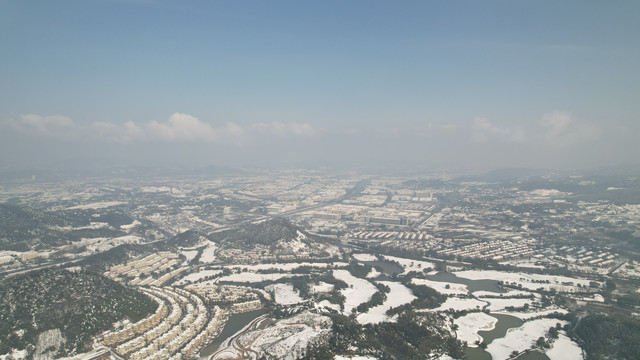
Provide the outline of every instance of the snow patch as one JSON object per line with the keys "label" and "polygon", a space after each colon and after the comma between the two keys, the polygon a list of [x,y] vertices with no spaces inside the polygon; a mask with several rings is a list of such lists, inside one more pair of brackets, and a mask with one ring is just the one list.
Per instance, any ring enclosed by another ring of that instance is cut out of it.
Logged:
{"label": "snow patch", "polygon": [[397,282],[381,281],[379,282],[389,287],[390,291],[387,295],[387,297],[383,304],[371,308],[368,312],[361,314],[357,317],[357,321],[361,324],[370,324],[391,321],[389,317],[385,314],[389,309],[403,305],[412,301],[416,298],[411,290],[402,284]]}
{"label": "snow patch", "polygon": [[558,338],[553,343],[551,348],[546,353],[550,360],[583,360],[582,351],[578,344],[573,341],[562,332],[560,332]]}
{"label": "snow patch", "polygon": [[124,205],[128,204],[126,203],[128,202],[118,201],[108,201],[104,202],[97,202],[86,204],[73,206],[73,207],[66,208],[66,210],[80,210],[95,209],[99,209],[117,206]]}
{"label": "snow patch", "polygon": [[447,311],[451,309],[455,311],[470,310],[482,309],[488,302],[477,300],[478,299],[467,298],[449,297],[446,301],[437,308],[433,309],[421,310],[422,311],[431,311],[435,312],[442,311]]}
{"label": "snow patch", "polygon": [[228,282],[251,283],[257,283],[265,281],[275,281],[284,278],[292,277],[292,274],[278,273],[270,273],[266,274],[249,272],[243,272],[241,273],[233,274],[219,278],[216,282]]}
{"label": "snow patch", "polygon": [[517,328],[513,328],[509,329],[503,338],[496,339],[488,345],[487,350],[491,355],[493,359],[507,359],[513,351],[521,352],[534,346],[539,337],[545,336],[550,327],[555,327],[557,322],[563,325],[567,322],[555,319],[543,318],[526,322],[521,326]]}
{"label": "snow patch", "polygon": [[202,263],[210,263],[216,260],[215,252],[217,249],[217,245],[215,242],[209,241],[208,245],[207,246],[203,251],[200,257],[199,262]]}
{"label": "snow patch", "polygon": [[266,291],[273,291],[274,295],[273,297],[276,303],[283,305],[290,305],[300,303],[306,301],[300,297],[299,294],[292,284],[274,284],[266,287],[265,288]]}
{"label": "snow patch", "polygon": [[352,313],[354,309],[360,304],[369,301],[374,293],[378,291],[376,287],[368,281],[366,280],[355,277],[347,270],[333,270],[333,276],[337,279],[344,281],[349,286],[345,289],[341,289],[340,291],[345,297],[344,314],[348,315]]}
{"label": "snow patch", "polygon": [[352,254],[352,257],[359,261],[374,261],[378,260],[378,257],[372,254],[363,253],[359,253],[357,254]]}
{"label": "snow patch", "polygon": [[475,341],[483,342],[482,336],[478,335],[478,331],[490,331],[494,328],[498,320],[495,318],[483,312],[474,312],[458,318],[454,320],[454,324],[459,326],[456,331],[458,340],[465,341],[469,347],[476,347]]}
{"label": "snow patch", "polygon": [[462,284],[445,282],[435,281],[424,279],[418,279],[414,278],[411,282],[417,285],[424,285],[432,288],[442,294],[449,295],[464,295],[468,293],[468,289],[466,285]]}
{"label": "snow patch", "polygon": [[187,283],[188,282],[197,282],[206,277],[219,275],[223,271],[221,270],[203,270],[196,273],[193,273],[186,276],[176,283],[176,285],[183,285]]}
{"label": "snow patch", "polygon": [[434,264],[430,262],[410,259],[384,255],[384,259],[397,262],[404,268],[404,274],[413,271],[422,272],[426,269],[431,269],[436,268]]}

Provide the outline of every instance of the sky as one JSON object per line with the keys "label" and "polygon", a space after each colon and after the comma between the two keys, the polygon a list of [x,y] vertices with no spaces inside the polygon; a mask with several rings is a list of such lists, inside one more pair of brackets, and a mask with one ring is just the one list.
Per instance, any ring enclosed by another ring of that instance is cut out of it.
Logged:
{"label": "sky", "polygon": [[219,165],[256,166],[301,166],[305,165],[499,168],[503,167],[584,168],[638,162],[640,123],[640,1],[528,1],[524,0],[450,1],[308,1],[252,0],[208,1],[124,0],[30,1],[0,0],[0,170],[55,167],[64,164],[107,166],[196,166]]}

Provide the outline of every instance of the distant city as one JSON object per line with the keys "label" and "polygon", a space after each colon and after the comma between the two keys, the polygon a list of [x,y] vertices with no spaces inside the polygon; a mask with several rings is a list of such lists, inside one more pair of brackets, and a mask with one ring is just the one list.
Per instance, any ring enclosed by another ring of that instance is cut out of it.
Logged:
{"label": "distant city", "polygon": [[[637,349],[640,297],[640,181],[636,170],[619,168],[581,172],[533,171],[498,171],[480,174],[434,172],[430,174],[387,175],[321,170],[245,170],[217,175],[206,174],[91,177],[54,181],[35,178],[5,180],[0,188],[0,275],[2,331],[0,346],[3,358],[220,359],[451,359],[590,359],[610,353],[625,359]],[[81,292],[88,283],[93,287],[90,305],[75,303],[56,317],[52,307],[61,292]],[[70,311],[84,320],[78,330],[63,321]],[[629,345],[622,347],[595,341],[593,334]],[[21,296],[42,296],[41,301],[14,303]],[[115,291],[119,296],[103,297],[101,292]],[[109,322],[91,318],[96,311]]]}

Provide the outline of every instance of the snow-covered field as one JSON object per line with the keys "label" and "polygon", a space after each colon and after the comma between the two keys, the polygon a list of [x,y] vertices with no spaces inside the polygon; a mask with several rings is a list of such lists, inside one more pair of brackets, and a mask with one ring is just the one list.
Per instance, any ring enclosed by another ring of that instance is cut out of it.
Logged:
{"label": "snow-covered field", "polygon": [[201,263],[210,263],[216,260],[215,252],[217,248],[217,244],[215,242],[209,241],[207,246],[202,253],[199,259],[200,264]]}
{"label": "snow-covered field", "polygon": [[615,275],[628,278],[640,278],[640,262],[630,260],[622,266],[619,267],[614,273]]}
{"label": "snow-covered field", "polygon": [[315,314],[305,311],[291,318],[283,319],[265,329],[256,329],[252,325],[226,340],[221,346],[219,351],[214,354],[215,359],[256,359],[264,354],[269,358],[274,358],[286,360],[295,360],[301,352],[307,348],[310,342],[319,337],[324,336],[330,332],[331,322],[329,317]]}
{"label": "snow-covered field", "polygon": [[357,321],[362,324],[366,324],[377,323],[391,320],[386,314],[387,310],[411,302],[416,298],[413,294],[411,290],[402,284],[397,282],[384,281],[380,281],[380,283],[390,287],[390,291],[387,295],[387,297],[383,304],[371,308],[368,312],[361,314],[357,317]]}
{"label": "snow-covered field", "polygon": [[507,359],[512,352],[516,351],[520,352],[530,348],[534,345],[539,337],[545,336],[550,327],[556,326],[556,323],[560,323],[563,325],[567,322],[555,319],[543,318],[526,322],[521,326],[517,328],[513,328],[509,329],[503,338],[496,339],[488,345],[487,350],[491,355],[493,359]]}
{"label": "snow-covered field", "polygon": [[142,238],[138,236],[132,235],[127,235],[119,237],[109,239],[105,238],[100,238],[86,239],[93,242],[89,245],[88,243],[86,247],[88,251],[101,252],[105,251],[122,244],[129,243],[137,244],[142,243]]}
{"label": "snow-covered field", "polygon": [[293,285],[289,284],[275,284],[265,287],[265,291],[273,291],[274,295],[274,299],[278,304],[285,305],[290,305],[299,303],[305,301],[299,295],[299,293],[294,289]]}
{"label": "snow-covered field", "polygon": [[340,305],[331,303],[327,300],[322,300],[321,302],[317,303],[317,305],[316,307],[320,309],[325,308],[331,309],[337,311],[335,312],[340,312]]}
{"label": "snow-covered field", "polygon": [[310,267],[322,268],[331,267],[346,267],[348,264],[344,262],[327,263],[323,262],[314,263],[308,262],[302,262],[298,263],[272,263],[249,265],[235,265],[225,266],[232,269],[235,268],[247,269],[247,271],[269,270],[272,269],[279,271],[290,271],[298,268],[303,266]]}
{"label": "snow-covered field", "polygon": [[362,261],[374,261],[378,260],[378,257],[372,254],[360,253],[356,254],[351,255],[357,260]]}
{"label": "snow-covered field", "polygon": [[520,308],[527,304],[530,306],[533,301],[536,301],[526,298],[513,298],[509,299],[495,298],[484,298],[485,301],[489,302],[488,310],[492,311],[499,311],[503,310],[508,307]]}
{"label": "snow-covered field", "polygon": [[561,331],[558,338],[553,343],[552,347],[546,353],[550,360],[583,360],[581,348]]}
{"label": "snow-covered field", "polygon": [[449,295],[464,295],[468,293],[468,289],[466,285],[462,284],[445,282],[434,281],[426,279],[421,279],[413,278],[412,283],[419,285],[424,285],[432,288],[442,294]]}
{"label": "snow-covered field", "polygon": [[322,293],[331,291],[334,287],[334,285],[332,284],[327,283],[323,282],[318,283],[320,284],[314,285],[312,286],[312,290],[310,290],[314,293]]}
{"label": "snow-covered field", "polygon": [[357,356],[359,355],[353,356],[346,356],[336,355],[334,358],[334,360],[377,360],[377,358],[368,356]]}
{"label": "snow-covered field", "polygon": [[488,303],[477,299],[467,298],[449,297],[441,306],[437,308],[424,310],[425,311],[435,311],[433,312],[442,311],[446,311],[452,309],[455,311],[467,310],[471,310],[482,309]]}
{"label": "snow-covered field", "polygon": [[[583,287],[588,287],[591,280],[574,278],[564,276],[533,274],[529,274],[521,272],[507,272],[492,270],[467,270],[463,271],[453,272],[456,276],[473,280],[489,279],[522,285],[523,289],[534,290],[539,288],[543,288],[548,291],[552,289],[562,292],[572,292],[581,291],[582,289],[577,287],[578,283]],[[563,283],[573,283],[573,285],[563,285]]]}
{"label": "snow-covered field", "polygon": [[497,314],[503,314],[513,316],[525,321],[531,319],[542,316],[547,316],[554,313],[567,314],[568,312],[567,310],[556,307],[552,307],[544,310],[529,312],[494,312]]}
{"label": "snow-covered field", "polygon": [[97,202],[86,204],[78,205],[71,207],[70,207],[65,210],[78,210],[99,209],[105,208],[122,205],[126,205],[127,203],[128,202],[118,201],[107,201],[103,202]]}
{"label": "snow-covered field", "polygon": [[503,297],[522,296],[522,295],[529,296],[535,293],[528,291],[509,289],[508,288],[506,293],[500,293],[489,291],[476,291],[472,293],[473,296],[478,297],[491,297],[498,296],[502,295]]}
{"label": "snow-covered field", "polygon": [[500,263],[500,264],[505,265],[509,265],[517,267],[526,268],[541,269],[545,269],[545,266],[541,265],[537,265],[536,262],[538,260],[522,259],[518,259],[516,260],[512,260],[501,262]]}
{"label": "snow-covered field", "polygon": [[123,230],[130,230],[139,225],[141,225],[141,224],[138,220],[134,220],[133,222],[129,224],[122,225],[119,227]]}
{"label": "snow-covered field", "polygon": [[466,341],[469,347],[476,347],[475,342],[484,340],[478,335],[478,331],[488,331],[494,328],[498,320],[495,318],[483,312],[474,312],[458,318],[454,320],[454,324],[458,325],[458,329],[456,331],[458,340]]}
{"label": "snow-covered field", "polygon": [[281,273],[268,273],[266,274],[250,272],[243,272],[241,273],[233,274],[219,278],[216,282],[228,282],[251,283],[258,283],[264,281],[274,281],[278,280],[282,278],[288,278],[293,276],[293,274]]}
{"label": "snow-covered field", "polygon": [[366,275],[366,278],[370,279],[374,279],[382,275],[382,273],[374,268],[372,268],[370,272]]}
{"label": "snow-covered field", "polygon": [[356,307],[360,304],[369,301],[374,293],[378,291],[376,287],[373,284],[366,280],[355,277],[347,270],[334,270],[333,274],[335,278],[344,281],[349,286],[345,289],[341,289],[340,292],[345,296],[344,313],[347,315],[351,314]]}
{"label": "snow-covered field", "polygon": [[186,276],[181,279],[177,282],[176,281],[176,285],[182,285],[186,283],[188,281],[192,282],[196,282],[200,280],[209,276],[214,276],[218,275],[223,271],[221,270],[203,270],[196,273],[193,273]]}
{"label": "snow-covered field", "polygon": [[194,259],[196,256],[198,252],[198,250],[184,250],[180,252],[180,253],[186,257],[186,261],[188,262]]}
{"label": "snow-covered field", "polygon": [[397,262],[404,268],[404,272],[407,273],[412,271],[423,272],[424,269],[435,268],[434,264],[430,262],[403,258],[391,256],[386,256],[385,254],[384,259]]}

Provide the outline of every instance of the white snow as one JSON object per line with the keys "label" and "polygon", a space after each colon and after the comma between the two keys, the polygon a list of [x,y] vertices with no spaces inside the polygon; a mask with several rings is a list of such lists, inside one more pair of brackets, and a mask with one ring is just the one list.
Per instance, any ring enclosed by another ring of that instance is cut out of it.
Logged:
{"label": "white snow", "polygon": [[106,201],[104,202],[98,202],[80,205],[78,205],[71,207],[70,207],[65,210],[75,210],[100,209],[105,208],[122,205],[126,205],[127,203],[128,202],[118,201]]}
{"label": "white snow", "polygon": [[306,262],[294,263],[270,263],[250,265],[243,265],[245,264],[227,266],[225,267],[232,269],[236,268],[247,269],[248,271],[269,270],[273,269],[279,271],[290,271],[298,268],[304,266],[320,268],[333,267],[346,267],[348,264],[344,262],[338,262],[332,263],[320,262],[316,263]]}
{"label": "white snow", "polygon": [[551,348],[546,353],[550,360],[583,360],[582,352],[581,348],[577,344],[564,334],[564,332],[560,332],[558,338],[553,343]]}
{"label": "white snow", "polygon": [[421,279],[413,278],[412,283],[419,285],[424,285],[432,288],[442,294],[449,295],[464,295],[468,293],[467,285],[447,282],[434,281],[425,279]]}
{"label": "white snow", "polygon": [[434,264],[430,262],[403,258],[391,256],[386,256],[385,254],[384,258],[388,260],[397,262],[404,268],[404,272],[407,273],[412,271],[423,272],[424,269],[435,268]]}
{"label": "white snow", "polygon": [[533,300],[526,298],[510,298],[506,299],[500,298],[485,298],[484,300],[489,302],[488,310],[493,311],[499,311],[511,306],[511,307],[518,308],[522,307],[528,303],[530,307]]}
{"label": "white snow", "polygon": [[506,311],[499,312],[495,312],[495,314],[503,314],[513,316],[525,321],[531,319],[543,316],[547,316],[554,313],[562,314],[566,314],[569,312],[566,310],[561,308],[555,307],[548,308],[544,310],[529,312],[504,312]]}
{"label": "white snow", "polygon": [[5,360],[15,360],[24,359],[28,356],[28,352],[26,349],[20,350],[14,349],[10,349],[12,350],[10,354],[0,355],[0,359]]}
{"label": "white snow", "polygon": [[332,309],[338,312],[340,312],[340,305],[331,303],[327,300],[320,301],[322,302],[317,303],[317,307],[320,308],[327,308]]}
{"label": "white snow", "polygon": [[203,270],[196,273],[193,273],[186,276],[176,283],[176,285],[182,285],[186,283],[187,281],[196,282],[200,280],[209,276],[215,276],[223,272],[221,271],[223,270]]}
{"label": "white snow", "polygon": [[224,282],[222,281],[231,282],[235,282],[256,283],[264,281],[275,281],[282,278],[292,277],[294,275],[283,273],[270,273],[266,274],[249,272],[243,272],[241,273],[233,274],[219,278],[216,282]]}
{"label": "white snow", "polygon": [[458,325],[458,329],[456,331],[458,340],[466,341],[469,347],[476,347],[475,343],[476,341],[483,342],[482,336],[478,335],[478,331],[488,331],[494,329],[495,326],[498,320],[495,318],[483,312],[474,312],[458,318],[454,320],[454,324]]}
{"label": "white snow", "polygon": [[340,292],[345,296],[344,313],[347,315],[351,314],[356,307],[360,304],[369,301],[374,293],[378,291],[376,287],[373,284],[366,280],[354,277],[348,270],[333,270],[333,276],[337,279],[344,281],[349,286],[345,289],[341,289]]}
{"label": "white snow", "polygon": [[217,248],[217,244],[215,242],[209,241],[208,245],[207,246],[203,251],[199,259],[200,264],[201,263],[210,263],[216,260],[215,252]]}
{"label": "white snow", "polygon": [[198,252],[197,250],[184,250],[180,252],[180,253],[186,257],[186,261],[188,262],[194,259],[196,256]]}
{"label": "white snow", "polygon": [[[581,284],[584,288],[589,286],[590,280],[574,278],[563,276],[535,274],[529,274],[521,272],[508,272],[492,270],[467,270],[463,271],[453,272],[456,276],[473,280],[489,279],[522,285],[523,289],[534,290],[539,288],[543,288],[548,291],[552,289],[561,292],[570,292],[581,291],[576,284]],[[563,283],[573,283],[573,285],[563,285]]]}
{"label": "white snow", "polygon": [[530,348],[535,344],[538,338],[546,334],[550,327],[555,327],[557,322],[564,325],[567,322],[555,319],[543,318],[526,322],[521,326],[517,328],[513,328],[509,329],[503,338],[496,339],[488,345],[487,350],[491,355],[493,359],[507,359],[512,352],[516,351],[520,352]]}
{"label": "white snow", "polygon": [[389,287],[390,291],[387,295],[387,297],[383,304],[374,307],[368,310],[368,312],[361,314],[357,317],[357,321],[362,324],[368,324],[391,321],[386,314],[387,310],[411,302],[416,298],[413,294],[411,290],[402,284],[397,282],[383,281],[379,282]]}
{"label": "white snow", "polygon": [[136,226],[141,224],[138,220],[134,220],[133,222],[129,224],[122,225],[119,227],[123,230],[130,230],[134,228]]}
{"label": "white snow", "polygon": [[570,195],[571,193],[566,192],[562,192],[558,190],[554,189],[537,189],[529,192],[531,195],[543,197],[558,197]]}
{"label": "white snow", "polygon": [[422,310],[420,311],[446,311],[452,309],[455,311],[468,310],[472,310],[481,309],[488,303],[476,299],[468,298],[449,297],[440,307],[434,309],[430,309]]}
{"label": "white snow", "polygon": [[346,356],[336,355],[334,358],[334,360],[377,360],[377,358],[368,356],[358,356],[360,355],[352,356]]}
{"label": "white snow", "polygon": [[592,297],[583,297],[582,300],[587,301],[604,303],[605,301],[604,297],[600,294],[594,294],[590,296]]}
{"label": "white snow", "polygon": [[501,293],[489,291],[483,291],[485,290],[477,291],[473,292],[472,295],[476,297],[491,297],[503,295],[501,296],[506,297],[519,296],[524,295],[529,296],[533,294],[532,292],[520,290],[508,289],[506,293]]}
{"label": "white snow", "polygon": [[109,238],[101,238],[83,239],[82,241],[87,244],[86,247],[88,251],[100,252],[105,251],[122,244],[127,243],[132,243],[137,244],[141,243],[143,239],[141,237],[133,235],[126,235],[120,237],[108,239]]}
{"label": "white snow", "polygon": [[278,304],[287,305],[297,304],[298,303],[306,301],[300,297],[299,294],[292,284],[272,284],[274,285],[266,286],[265,290],[274,292],[274,299]]}
{"label": "white snow", "polygon": [[294,360],[313,342],[329,334],[331,326],[331,321],[329,317],[315,314],[305,311],[291,318],[283,319],[264,329],[258,329],[253,326],[249,326],[225,341],[213,356],[218,359],[256,359],[264,355],[268,358],[275,358],[285,360]]}
{"label": "white snow", "polygon": [[543,265],[537,265],[536,262],[538,260],[522,259],[518,259],[516,260],[512,260],[501,262],[500,263],[500,264],[505,265],[511,265],[516,267],[527,268],[539,269],[543,269],[547,268]]}
{"label": "white snow", "polygon": [[374,268],[372,268],[370,272],[366,275],[366,278],[370,279],[374,279],[383,274]]}
{"label": "white snow", "polygon": [[312,292],[315,293],[323,293],[331,291],[334,287],[334,286],[335,285],[324,282],[320,282],[319,284],[315,285],[312,286]]}
{"label": "white snow", "polygon": [[142,192],[146,192],[150,193],[155,192],[170,192],[171,190],[171,188],[166,186],[147,186],[145,187],[141,187],[139,191]]}
{"label": "white snow", "polygon": [[359,253],[357,254],[353,254],[352,257],[360,261],[374,261],[378,260],[378,257],[372,254],[363,253]]}

